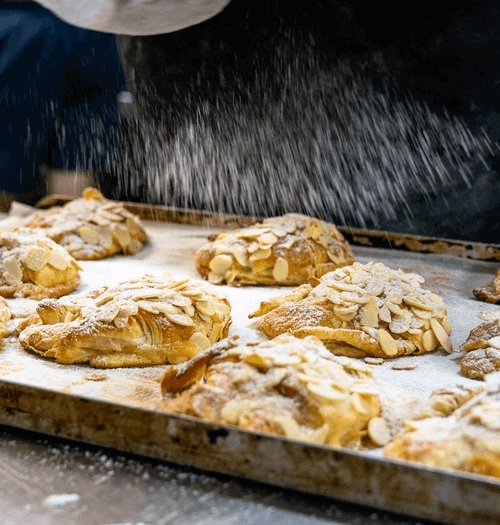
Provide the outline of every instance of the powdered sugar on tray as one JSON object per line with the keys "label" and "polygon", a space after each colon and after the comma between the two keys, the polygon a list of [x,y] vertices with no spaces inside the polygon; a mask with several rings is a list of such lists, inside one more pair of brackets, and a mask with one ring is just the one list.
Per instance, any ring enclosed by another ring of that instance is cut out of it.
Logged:
{"label": "powdered sugar on tray", "polygon": [[[443,296],[452,326],[451,340],[455,351],[449,354],[441,350],[426,354],[385,360],[380,364],[370,364],[378,382],[383,409],[398,426],[422,408],[433,391],[465,385],[480,386],[479,382],[468,379],[460,375],[459,361],[462,355],[456,352],[472,329],[481,322],[480,314],[500,308],[474,299],[471,289],[485,284],[493,277],[496,264],[462,259],[448,256],[359,247],[353,247],[357,260],[363,263],[370,261],[382,262],[391,268],[421,274],[427,280],[422,286]],[[230,300],[232,323],[229,336],[237,335],[242,342],[266,339],[258,330],[258,320],[249,319],[248,315],[257,309],[262,301],[291,292],[291,287],[233,287],[212,285],[198,275],[194,266],[194,255],[214,230],[202,227],[178,224],[146,223],[149,240],[143,250],[134,256],[118,256],[98,261],[81,261],[81,284],[71,295],[87,294],[90,290],[137,278],[147,273],[159,276],[167,272],[177,279],[189,279],[202,282],[204,288]],[[109,369],[97,379],[91,375],[99,371],[83,365],[62,365],[23,351],[13,336],[4,339],[4,350],[0,355],[0,380],[8,383],[26,385],[39,389],[54,391],[151,410],[163,410],[159,381],[166,367],[158,366],[143,368]],[[36,310],[36,301],[17,299],[10,301],[14,321],[12,325]],[[380,454],[376,451],[369,454]]]}

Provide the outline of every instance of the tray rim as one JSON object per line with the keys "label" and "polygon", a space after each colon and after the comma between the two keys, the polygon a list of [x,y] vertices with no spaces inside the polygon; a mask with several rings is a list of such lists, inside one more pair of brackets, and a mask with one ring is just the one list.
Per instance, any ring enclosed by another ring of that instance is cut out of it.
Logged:
{"label": "tray rim", "polygon": [[[263,432],[209,422],[185,415],[133,406],[20,384],[0,378],[0,424],[135,454],[215,473],[229,475],[286,489],[290,489],[417,518],[434,520],[450,524],[497,524],[500,514],[500,479],[442,468],[434,468],[407,461],[371,457],[359,451],[312,444]],[[127,443],[128,423],[141,422],[142,433],[147,435],[139,448]],[[302,468],[298,475],[292,471],[293,466],[311,466],[311,471]],[[274,462],[264,461],[271,455],[281,458],[282,463]],[[25,410],[33,405],[32,398],[37,400],[38,411]],[[53,406],[58,406],[57,414],[53,413]],[[189,438],[189,446],[184,442]]]}
{"label": "tray rim", "polygon": [[[500,261],[500,244],[486,243],[421,235],[351,227],[343,225],[336,225],[338,229],[352,245],[391,249],[395,249],[420,253],[430,253],[448,255],[469,259],[493,262]],[[195,225],[216,228],[226,228],[230,229],[247,226],[263,218],[259,217],[239,215],[151,204],[120,201],[126,209],[145,220]],[[77,198],[72,196],[53,194],[41,199],[34,207],[44,209],[55,206],[59,206]]]}

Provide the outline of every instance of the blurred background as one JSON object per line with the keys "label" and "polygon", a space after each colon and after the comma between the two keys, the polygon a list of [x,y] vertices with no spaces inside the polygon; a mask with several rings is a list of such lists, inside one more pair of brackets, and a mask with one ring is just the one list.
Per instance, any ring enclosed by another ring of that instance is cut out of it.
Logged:
{"label": "blurred background", "polygon": [[480,0],[447,6],[429,2],[410,3],[364,0],[313,2],[301,0],[232,1],[220,14],[203,23],[170,34],[134,37],[104,34],[70,27],[33,2],[1,2],[0,126],[3,130],[0,163],[3,199],[34,203],[46,193],[76,191],[93,180],[109,198],[259,215],[300,211],[346,225],[488,242],[500,242],[498,141],[500,133],[500,2]]}

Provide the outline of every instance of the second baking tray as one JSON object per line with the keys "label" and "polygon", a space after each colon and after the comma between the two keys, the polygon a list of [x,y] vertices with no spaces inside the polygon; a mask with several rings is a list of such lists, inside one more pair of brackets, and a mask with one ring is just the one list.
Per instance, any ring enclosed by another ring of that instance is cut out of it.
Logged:
{"label": "second baking tray", "polygon": [[[0,357],[0,423],[100,445],[326,496],[448,523],[500,523],[500,482],[493,478],[384,459],[381,451],[353,451],[309,444],[279,436],[247,431],[236,427],[211,424],[191,417],[171,414],[165,411],[158,381],[166,367],[96,370],[82,365],[64,366],[24,352],[14,339],[5,341]],[[380,261],[391,267],[419,273],[427,279],[425,286],[443,295],[453,328],[452,341],[456,349],[480,321],[478,314],[498,307],[475,301],[470,291],[492,279],[499,252],[498,247],[376,232],[345,230],[359,262]],[[226,228],[248,223],[251,219],[234,216],[212,216],[204,213],[130,204],[130,209],[146,218],[150,241],[142,252],[133,257],[116,257],[107,260],[82,262],[82,283],[75,293],[150,272],[169,272],[181,278],[199,279],[193,265],[194,253],[219,226]],[[417,404],[438,388],[477,383],[460,376],[456,354],[437,353],[389,360],[373,369],[387,396],[398,402],[411,398]],[[215,291],[228,297],[232,305],[233,325],[231,331],[245,341],[256,337],[256,325],[246,317],[264,300],[285,292],[287,288],[242,288],[214,287]],[[12,309],[20,315],[34,306],[30,300],[12,300]],[[414,366],[412,370],[394,370],[396,363]]]}

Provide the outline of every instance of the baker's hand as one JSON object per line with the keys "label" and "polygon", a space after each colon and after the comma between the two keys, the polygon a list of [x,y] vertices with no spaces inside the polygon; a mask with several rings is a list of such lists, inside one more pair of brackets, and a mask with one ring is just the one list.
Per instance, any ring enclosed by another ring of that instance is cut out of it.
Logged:
{"label": "baker's hand", "polygon": [[173,32],[202,22],[219,13],[231,0],[84,0],[37,0],[37,2],[54,13],[65,22],[82,28],[117,34],[130,35],[150,35]]}

